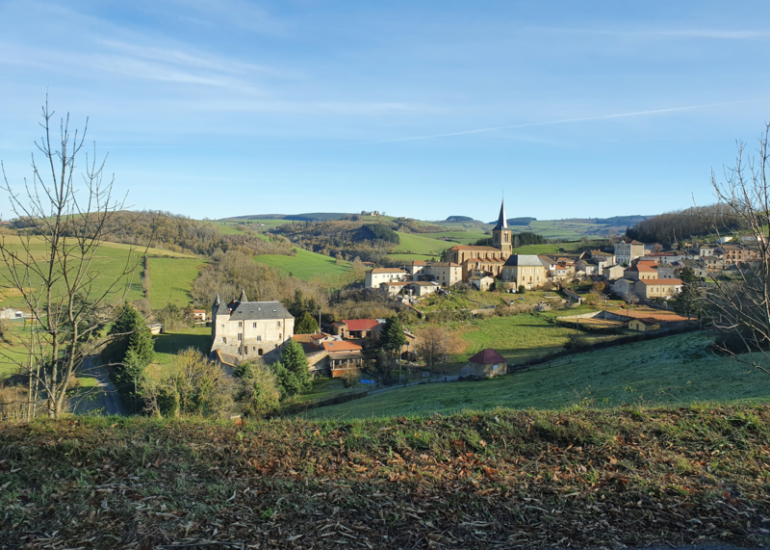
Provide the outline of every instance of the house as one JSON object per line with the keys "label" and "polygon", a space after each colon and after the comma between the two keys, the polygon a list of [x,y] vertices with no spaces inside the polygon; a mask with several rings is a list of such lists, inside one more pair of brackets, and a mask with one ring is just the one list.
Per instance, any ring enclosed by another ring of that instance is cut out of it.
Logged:
{"label": "house", "polygon": [[420,297],[424,296],[428,294],[435,293],[438,288],[440,288],[440,284],[436,282],[421,281],[418,281],[408,284],[407,288],[411,291],[413,296]]}
{"label": "house", "polygon": [[684,267],[689,267],[698,278],[705,278],[709,276],[708,269],[704,260],[693,260],[688,259],[680,261],[676,273],[677,278]]}
{"label": "house", "polygon": [[265,356],[277,357],[284,342],[290,339],[294,333],[294,318],[278,301],[248,301],[244,290],[239,300],[234,300],[226,305],[217,296],[212,308],[212,353],[217,352],[234,359],[238,362]]}
{"label": "house", "polygon": [[375,268],[365,273],[365,286],[368,288],[380,288],[381,283],[401,281],[405,281],[407,277],[407,273],[405,270],[397,268]]}
{"label": "house", "polygon": [[415,260],[403,265],[404,269],[408,274],[412,280],[420,280],[420,277],[423,276],[427,266],[426,262],[422,260]]}
{"label": "house", "polygon": [[681,279],[646,279],[636,281],[633,288],[634,292],[642,298],[651,299],[673,297],[681,291],[682,283]]}
{"label": "house", "polygon": [[494,350],[490,348],[488,348],[481,351],[469,359],[467,364],[459,373],[460,378],[491,378],[497,376],[507,374],[507,360]]}
{"label": "house", "polygon": [[372,336],[374,330],[381,322],[376,319],[355,319],[353,320],[344,320],[333,324],[334,334],[346,339],[353,339],[368,338]]}
{"label": "house", "polygon": [[470,277],[469,282],[473,287],[479,290],[484,291],[488,291],[494,283],[495,279],[490,276],[482,274],[478,274]]}
{"label": "house", "polygon": [[598,250],[590,250],[590,258],[599,261],[598,265],[600,270],[602,270],[606,267],[614,266],[617,263],[615,254]]}
{"label": "house", "polygon": [[619,242],[615,244],[614,252],[618,263],[624,265],[630,265],[632,261],[644,255],[645,253],[645,248],[643,243],[634,240],[630,242]]}
{"label": "house", "polygon": [[724,251],[724,262],[728,265],[733,265],[741,263],[746,263],[758,260],[760,256],[759,250],[755,247],[741,245],[725,245],[722,247]]}
{"label": "house", "polygon": [[602,274],[607,280],[612,281],[622,278],[624,275],[625,270],[622,266],[618,265],[614,265],[609,267],[605,267],[602,271]]}
{"label": "house", "polygon": [[601,272],[593,259],[581,259],[576,262],[575,267],[577,272],[585,274],[587,276],[591,276]]}
{"label": "house", "polygon": [[612,292],[618,296],[625,297],[629,295],[634,292],[634,286],[636,281],[631,279],[622,278],[615,281],[614,282],[611,287]]}
{"label": "house", "polygon": [[430,275],[430,280],[433,280],[439,283],[443,286],[453,286],[463,280],[463,268],[459,263],[445,262],[436,262],[430,264],[425,271],[426,275]]}
{"label": "house", "polygon": [[665,279],[670,279],[677,278],[677,274],[679,270],[680,263],[675,261],[675,264],[660,264],[657,268],[658,278]]}
{"label": "house", "polygon": [[701,257],[712,256],[714,255],[715,251],[715,247],[711,246],[701,246],[697,248],[697,255]]}
{"label": "house", "polygon": [[628,325],[629,329],[636,331],[643,332],[649,332],[656,331],[660,329],[660,323],[656,319],[652,318],[640,318],[636,319],[632,319]]}
{"label": "house", "polygon": [[624,278],[634,280],[642,280],[655,279],[659,278],[657,270],[657,263],[650,261],[640,261],[636,264],[626,269],[624,274]]}
{"label": "house", "polygon": [[390,296],[396,296],[409,285],[412,283],[405,281],[402,282],[385,282],[380,284],[380,289],[384,292]]}
{"label": "house", "polygon": [[5,308],[0,308],[0,320],[19,319],[24,317],[23,311],[12,308],[7,308],[3,307]]}
{"label": "house", "polygon": [[[401,359],[415,360],[415,351],[416,335],[407,329],[403,328],[403,333],[407,342],[402,345],[400,352]],[[385,325],[385,321],[383,320],[373,331],[373,338],[379,339],[381,331],[382,331]]]}
{"label": "house", "polygon": [[726,236],[724,237],[720,237],[717,242],[719,244],[724,244],[729,242],[733,240],[733,237],[731,236]]}
{"label": "house", "polygon": [[193,309],[192,312],[193,318],[197,321],[201,321],[205,322],[207,319],[207,314],[206,310],[198,309]]}
{"label": "house", "polygon": [[585,301],[585,297],[569,289],[565,288],[564,287],[563,291],[568,300],[572,303],[576,303],[581,306]]}
{"label": "house", "polygon": [[165,328],[164,324],[159,323],[149,324],[149,328],[152,335],[157,335],[166,333],[165,332]]}
{"label": "house", "polygon": [[705,265],[707,270],[712,271],[720,271],[726,268],[726,264],[724,259],[718,256],[714,255],[715,256],[706,256],[702,258],[702,261]]}
{"label": "house", "polygon": [[363,351],[360,345],[345,341],[325,341],[321,344],[328,357],[328,364],[332,378],[339,377],[352,369],[362,369],[364,362]]}
{"label": "house", "polygon": [[529,290],[539,287],[546,283],[547,279],[546,274],[546,268],[538,255],[523,255],[515,254],[510,256],[503,267],[502,276],[502,280],[514,283],[517,287],[522,286]]}

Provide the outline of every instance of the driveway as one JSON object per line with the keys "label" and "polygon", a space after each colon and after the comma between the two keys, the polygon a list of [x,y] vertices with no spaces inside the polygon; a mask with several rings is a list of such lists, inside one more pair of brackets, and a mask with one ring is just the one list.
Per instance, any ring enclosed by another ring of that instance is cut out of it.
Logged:
{"label": "driveway", "polygon": [[100,389],[99,395],[102,400],[105,415],[124,415],[120,399],[115,387],[110,378],[106,368],[100,366],[98,357],[90,357],[84,361],[83,370],[94,377],[96,379]]}

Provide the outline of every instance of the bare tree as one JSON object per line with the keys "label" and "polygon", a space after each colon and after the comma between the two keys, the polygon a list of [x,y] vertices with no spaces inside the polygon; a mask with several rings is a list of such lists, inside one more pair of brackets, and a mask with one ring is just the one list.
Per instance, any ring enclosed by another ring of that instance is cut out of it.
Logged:
{"label": "bare tree", "polygon": [[417,336],[416,347],[416,354],[423,359],[431,372],[435,371],[439,365],[446,361],[447,356],[458,352],[461,344],[457,338],[448,329],[438,326],[430,326],[420,331]]}
{"label": "bare tree", "polygon": [[[770,341],[770,248],[770,184],[768,171],[770,167],[770,124],[766,124],[763,132],[759,138],[756,158],[746,153],[746,144],[739,142],[735,167],[725,169],[723,182],[719,182],[712,171],[712,183],[720,204],[726,206],[726,215],[737,217],[742,227],[756,240],[750,246],[753,256],[749,262],[739,265],[735,277],[715,277],[715,285],[707,297],[714,319],[714,325],[725,334],[717,343],[723,352],[733,355],[736,359],[770,375],[767,364]],[[740,352],[753,352],[762,351],[760,355],[744,355]],[[764,365],[760,365],[760,358],[764,358]],[[717,221],[715,227],[723,226]]]}
{"label": "bare tree", "polygon": [[[2,273],[0,287],[14,290],[21,298],[29,312],[32,330],[21,339],[28,353],[26,360],[18,360],[0,350],[6,360],[15,362],[28,381],[26,417],[34,418],[38,401],[46,403],[48,417],[59,418],[66,410],[68,387],[74,375],[82,371],[90,356],[107,342],[101,330],[114,319],[117,307],[125,298],[131,287],[135,271],[141,256],[130,250],[118,276],[107,282],[93,264],[99,249],[106,236],[108,219],[124,207],[124,200],[112,200],[114,177],[104,180],[105,157],[97,161],[95,144],[91,158],[84,150],[88,119],[82,133],[69,134],[69,114],[60,121],[60,135],[57,143],[51,124],[55,113],[49,109],[47,98],[42,110],[43,136],[36,146],[45,161],[40,166],[32,154],[32,181],[24,180],[21,194],[10,184],[4,166],[2,191],[7,194],[20,235],[0,237],[0,257],[6,269]],[[85,158],[81,187],[76,183],[78,168],[75,163],[82,151]]]}

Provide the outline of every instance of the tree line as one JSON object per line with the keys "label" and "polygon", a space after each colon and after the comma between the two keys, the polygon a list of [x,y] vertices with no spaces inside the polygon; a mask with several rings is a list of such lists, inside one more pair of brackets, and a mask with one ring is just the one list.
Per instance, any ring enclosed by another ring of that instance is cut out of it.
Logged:
{"label": "tree line", "polygon": [[686,239],[696,236],[705,236],[715,234],[719,232],[730,232],[744,229],[745,225],[732,209],[723,204],[716,204],[702,207],[693,207],[661,214],[639,222],[626,230],[626,234],[629,238],[644,242],[658,242],[670,245],[682,239]]}

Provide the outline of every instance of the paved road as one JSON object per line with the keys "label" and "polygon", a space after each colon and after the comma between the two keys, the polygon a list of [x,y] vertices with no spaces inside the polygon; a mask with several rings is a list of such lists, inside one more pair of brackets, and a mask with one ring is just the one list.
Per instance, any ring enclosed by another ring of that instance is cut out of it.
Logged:
{"label": "paved road", "polygon": [[101,390],[100,396],[104,405],[104,413],[107,415],[123,415],[123,411],[120,399],[116,389],[114,385],[110,379],[106,368],[100,367],[97,358],[92,357],[84,360],[84,370],[94,376]]}

